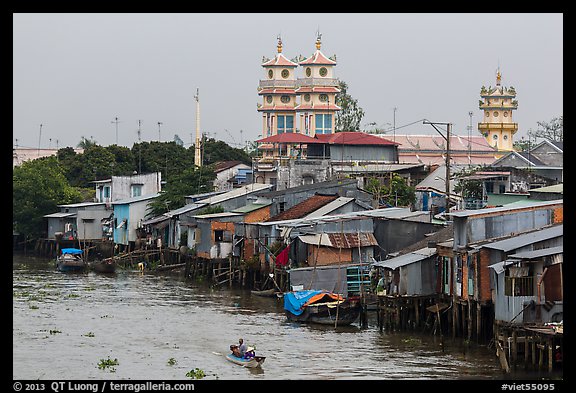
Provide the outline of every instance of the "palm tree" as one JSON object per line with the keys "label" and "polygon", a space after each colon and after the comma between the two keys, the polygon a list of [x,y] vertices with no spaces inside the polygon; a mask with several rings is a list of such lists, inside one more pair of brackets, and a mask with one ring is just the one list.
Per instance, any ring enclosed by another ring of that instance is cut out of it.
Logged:
{"label": "palm tree", "polygon": [[92,139],[87,139],[86,137],[82,136],[80,141],[77,146],[79,148],[81,148],[85,150],[89,148],[97,145],[97,142]]}

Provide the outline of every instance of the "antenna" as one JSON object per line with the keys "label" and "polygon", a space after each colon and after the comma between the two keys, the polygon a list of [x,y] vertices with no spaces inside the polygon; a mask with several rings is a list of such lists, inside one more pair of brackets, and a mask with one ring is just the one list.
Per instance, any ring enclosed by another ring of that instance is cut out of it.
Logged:
{"label": "antenna", "polygon": [[156,123],[158,124],[158,128],[159,138],[158,140],[160,143],[161,139],[161,132],[160,127],[163,123],[161,122]]}
{"label": "antenna", "polygon": [[111,123],[115,123],[116,133],[116,145],[118,145],[118,123],[121,122],[117,119],[119,118],[117,117],[116,116],[114,121],[111,121]]}

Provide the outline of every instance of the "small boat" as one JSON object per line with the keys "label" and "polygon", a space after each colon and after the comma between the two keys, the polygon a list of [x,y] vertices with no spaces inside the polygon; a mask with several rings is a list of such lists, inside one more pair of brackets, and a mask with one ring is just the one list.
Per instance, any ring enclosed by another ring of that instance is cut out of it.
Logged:
{"label": "small boat", "polygon": [[65,248],[61,250],[61,255],[57,257],[56,264],[57,269],[62,272],[82,272],[86,269],[87,265],[82,257],[83,251],[79,249],[73,248]]}
{"label": "small boat", "polygon": [[92,269],[97,272],[102,273],[114,273],[116,269],[116,263],[114,259],[112,258],[104,258],[106,259],[97,260],[92,262],[91,265]]}
{"label": "small boat", "polygon": [[273,289],[263,290],[252,290],[251,293],[252,295],[264,297],[275,297],[282,293],[283,292],[276,291],[278,290],[271,288]]}
{"label": "small boat", "polygon": [[342,326],[349,325],[356,321],[360,314],[362,307],[359,297],[352,297],[344,298],[338,294],[323,290],[303,290],[289,292],[284,294],[284,307],[286,316],[289,321],[298,322],[308,322],[321,324]]}
{"label": "small boat", "polygon": [[230,354],[226,355],[226,359],[236,364],[246,367],[251,368],[260,367],[264,362],[266,358],[267,357],[260,356],[256,356],[249,358],[238,357],[230,353]]}

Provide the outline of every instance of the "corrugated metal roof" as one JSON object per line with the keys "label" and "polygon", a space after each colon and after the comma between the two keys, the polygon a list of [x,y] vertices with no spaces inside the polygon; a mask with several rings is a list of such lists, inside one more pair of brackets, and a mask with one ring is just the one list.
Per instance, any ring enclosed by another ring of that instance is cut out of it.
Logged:
{"label": "corrugated metal roof", "polygon": [[232,210],[231,212],[244,214],[252,212],[257,210],[271,205],[271,201],[266,203],[255,203],[249,204],[239,208]]}
{"label": "corrugated metal roof", "polygon": [[542,249],[535,250],[522,252],[514,254],[508,256],[508,258],[519,259],[530,259],[539,258],[543,256],[555,255],[563,253],[563,245],[559,246]]}
{"label": "corrugated metal roof", "polygon": [[436,254],[436,248],[430,248],[426,247],[419,250],[386,260],[373,263],[373,266],[388,268],[393,270],[399,267],[401,267],[417,262],[421,261],[430,257]]}
{"label": "corrugated metal roof", "polygon": [[57,205],[58,207],[73,208],[83,207],[101,205],[105,205],[105,202],[79,202],[81,203],[67,204]]}
{"label": "corrugated metal roof", "polygon": [[269,189],[274,185],[268,184],[253,183],[251,184],[239,187],[225,193],[196,201],[196,203],[206,203],[212,205],[214,205],[233,198],[252,193],[257,192],[263,191]]}
{"label": "corrugated metal roof", "polygon": [[409,208],[392,207],[388,208],[376,209],[362,211],[339,214],[317,217],[308,217],[296,219],[276,221],[272,221],[260,223],[257,225],[277,225],[289,227],[307,226],[314,223],[329,222],[336,222],[350,220],[372,218],[383,218],[402,219],[419,216],[424,214],[429,216],[429,212],[417,211],[411,212]]}
{"label": "corrugated metal roof", "polygon": [[377,246],[378,244],[376,239],[372,233],[366,233],[332,233],[312,234],[300,235],[298,239],[307,244],[325,246],[337,248],[343,248],[347,249],[361,247]]}
{"label": "corrugated metal roof", "polygon": [[354,200],[354,198],[342,197],[338,197],[338,198],[315,210],[309,214],[304,217],[308,217],[306,218],[313,217],[318,217],[323,216],[345,205]]}
{"label": "corrugated metal roof", "polygon": [[76,214],[75,212],[73,213],[68,213],[59,212],[55,213],[49,214],[43,216],[43,217],[48,218],[63,218],[73,216],[77,215]]}
{"label": "corrugated metal roof", "polygon": [[527,200],[523,201],[519,201],[502,207],[488,208],[478,209],[464,210],[448,213],[448,215],[455,217],[468,217],[478,215],[483,215],[491,213],[505,212],[517,209],[522,209],[528,207],[537,207],[550,205],[550,206],[563,203],[563,200],[547,201],[536,201]]}
{"label": "corrugated metal roof", "polygon": [[479,246],[486,248],[494,249],[506,252],[522,247],[529,244],[561,236],[563,236],[563,224],[560,224],[547,228],[528,233],[515,236],[511,238],[499,241],[489,243]]}
{"label": "corrugated metal roof", "polygon": [[273,221],[279,221],[284,220],[295,219],[305,217],[311,213],[337,199],[339,197],[336,195],[320,195],[316,194],[307,199],[272,217],[267,220],[268,222]]}
{"label": "corrugated metal roof", "polygon": [[227,212],[223,212],[219,213],[214,213],[210,214],[198,215],[194,216],[194,218],[199,219],[205,219],[220,218],[237,216],[241,216],[243,215],[239,213]]}
{"label": "corrugated metal roof", "polygon": [[556,193],[563,194],[563,183],[560,183],[560,184],[543,187],[539,188],[531,189],[529,191],[530,193],[534,192],[538,192],[545,193],[543,192],[550,193]]}
{"label": "corrugated metal roof", "polygon": [[207,205],[206,203],[190,203],[180,208],[172,210],[164,214],[168,217],[171,217],[177,215],[192,211],[193,210],[201,208]]}

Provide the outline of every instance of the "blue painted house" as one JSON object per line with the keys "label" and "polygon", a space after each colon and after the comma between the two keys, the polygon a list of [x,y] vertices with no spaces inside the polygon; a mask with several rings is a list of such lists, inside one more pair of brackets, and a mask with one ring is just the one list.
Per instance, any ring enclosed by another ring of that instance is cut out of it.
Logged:
{"label": "blue painted house", "polygon": [[152,200],[160,194],[154,194],[135,197],[112,202],[114,213],[114,243],[117,244],[133,247],[134,243],[137,239],[137,229],[142,228],[142,222],[147,214],[148,205]]}

